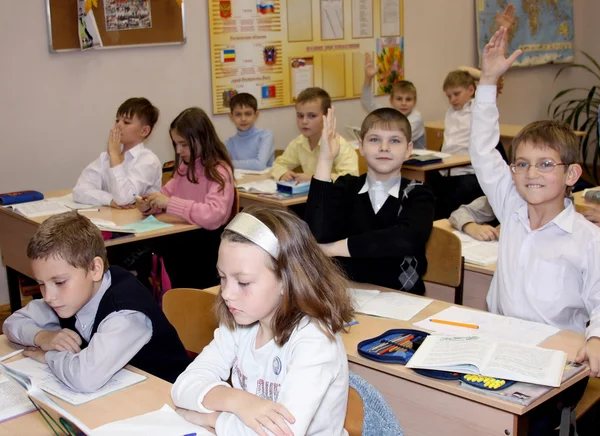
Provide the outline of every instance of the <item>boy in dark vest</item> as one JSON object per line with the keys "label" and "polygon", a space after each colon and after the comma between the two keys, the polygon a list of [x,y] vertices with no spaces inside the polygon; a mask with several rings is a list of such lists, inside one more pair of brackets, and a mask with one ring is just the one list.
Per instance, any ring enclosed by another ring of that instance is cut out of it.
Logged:
{"label": "boy in dark vest", "polygon": [[29,347],[23,355],[47,364],[55,376],[76,392],[92,392],[102,387],[117,371],[130,364],[172,383],[191,361],[175,330],[145,287],[129,272],[117,266],[109,267],[103,238],[98,228],[85,217],[75,212],[52,216],[43,222],[30,241],[27,250],[35,279],[40,284],[43,300],[35,300],[9,317],[3,325],[3,331],[9,340]]}

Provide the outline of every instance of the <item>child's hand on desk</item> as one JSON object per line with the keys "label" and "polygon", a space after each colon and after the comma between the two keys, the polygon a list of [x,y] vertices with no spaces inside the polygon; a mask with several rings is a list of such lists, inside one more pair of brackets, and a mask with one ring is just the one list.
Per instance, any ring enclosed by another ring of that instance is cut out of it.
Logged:
{"label": "child's hand on desk", "polygon": [[176,412],[185,419],[189,422],[198,425],[205,427],[208,430],[214,433],[213,429],[216,427],[216,422],[218,417],[220,416],[221,412],[202,413],[181,408],[176,408]]}
{"label": "child's hand on desk", "polygon": [[478,224],[474,222],[470,222],[463,226],[463,231],[470,236],[475,239],[483,241],[493,241],[499,239],[500,230],[500,226],[495,227],[485,224]]}
{"label": "child's hand on desk", "polygon": [[291,181],[296,179],[296,177],[298,174],[292,171],[288,171],[281,176],[279,180],[282,181]]}
{"label": "child's hand on desk", "polygon": [[144,198],[139,196],[135,196],[135,207],[137,207],[139,211],[145,214],[149,213],[152,209],[146,198]]}
{"label": "child's hand on desk", "polygon": [[581,363],[587,360],[590,368],[590,378],[598,377],[600,369],[600,338],[596,337],[591,337],[582,348],[580,348],[577,354],[576,362]]}
{"label": "child's hand on desk", "polygon": [[154,209],[160,209],[164,210],[168,207],[169,197],[159,192],[154,192],[149,194],[145,198],[150,207]]}
{"label": "child's hand on desk", "polygon": [[295,173],[294,180],[298,183],[306,182],[310,182],[312,175],[308,173]]}
{"label": "child's hand on desk", "polygon": [[131,209],[136,207],[136,205],[135,204],[123,205],[119,205],[113,200],[111,200],[110,207],[117,209]]}
{"label": "child's hand on desk", "polygon": [[521,50],[516,50],[508,59],[505,56],[507,41],[507,28],[501,27],[492,37],[490,41],[484,48],[482,58],[482,64],[480,85],[497,85],[498,80],[508,69],[514,62],[521,53]]}
{"label": "child's hand on desk", "polygon": [[600,227],[600,208],[598,208],[594,207],[594,208],[587,209],[582,212],[583,215],[587,220]]}
{"label": "child's hand on desk", "polygon": [[36,347],[27,347],[23,352],[23,356],[31,358],[41,363],[46,363],[45,358],[46,351]]}
{"label": "child's hand on desk", "polygon": [[76,354],[81,351],[80,347],[82,343],[82,340],[78,333],[72,330],[65,328],[58,331],[49,331],[43,330],[36,334],[34,338],[34,344],[42,350],[47,351],[53,350],[60,351],[69,351]]}
{"label": "child's hand on desk", "polygon": [[281,404],[268,400],[263,399],[250,393],[249,395],[244,395],[244,399],[233,412],[240,420],[259,435],[264,436],[268,436],[263,427],[267,429],[276,436],[294,436],[287,423],[294,423],[295,419],[289,411]]}

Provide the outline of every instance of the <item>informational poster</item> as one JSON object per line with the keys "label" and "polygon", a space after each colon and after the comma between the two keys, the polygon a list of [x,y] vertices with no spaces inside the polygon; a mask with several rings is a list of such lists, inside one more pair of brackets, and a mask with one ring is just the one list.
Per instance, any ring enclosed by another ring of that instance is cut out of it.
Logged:
{"label": "informational poster", "polygon": [[78,0],[77,4],[78,10],[78,33],[80,46],[81,50],[85,50],[93,48],[102,47],[102,42],[97,26],[91,6],[87,7],[85,0]]}
{"label": "informational poster", "polygon": [[150,4],[150,0],[104,0],[105,22],[106,31],[119,31],[151,28],[152,24]]}
{"label": "informational poster", "polygon": [[364,80],[364,58],[366,53],[378,58],[377,64],[381,69],[378,79],[383,82],[373,84],[377,93],[385,92],[391,80],[401,80],[404,70],[403,57],[403,0],[208,0],[209,12],[213,106],[213,113],[227,113],[230,99],[239,92],[248,92],[255,96],[261,109],[293,105],[298,94],[307,87],[318,86],[326,90],[333,99],[359,98]]}

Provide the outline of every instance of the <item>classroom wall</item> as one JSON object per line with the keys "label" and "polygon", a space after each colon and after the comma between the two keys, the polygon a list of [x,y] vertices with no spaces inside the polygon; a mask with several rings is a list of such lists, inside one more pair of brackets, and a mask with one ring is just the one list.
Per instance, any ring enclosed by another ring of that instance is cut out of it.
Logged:
{"label": "classroom wall", "polygon": [[[44,0],[11,1],[0,1],[0,128],[3,143],[0,149],[0,192],[27,189],[49,191],[73,187],[82,168],[102,151],[118,105],[129,96],[147,96],[162,112],[148,144],[164,162],[173,158],[167,130],[170,121],[185,107],[196,105],[211,111],[208,22],[206,0],[186,0],[187,44],[183,46],[95,51],[76,53],[50,54],[47,49],[47,32]],[[444,74],[459,65],[475,65],[477,58],[475,43],[476,28],[473,0],[405,0],[406,75],[418,88],[418,107],[426,121],[444,118],[447,103],[441,89]],[[523,124],[546,116],[547,103],[557,90],[587,81],[583,75],[566,74],[555,84],[553,80],[559,66],[545,66],[511,71],[507,74],[505,92],[500,102],[501,122]],[[600,3],[596,0],[575,0],[575,29],[577,46],[597,56],[600,31],[593,20],[600,15]],[[297,134],[292,107],[262,111],[258,126],[274,130],[277,148],[283,148]],[[357,99],[335,103],[340,125],[360,124],[365,114]],[[227,115],[212,116],[218,132],[223,139],[235,133]],[[0,305],[8,301],[4,269],[0,267]],[[380,97],[384,105],[388,99]]]}

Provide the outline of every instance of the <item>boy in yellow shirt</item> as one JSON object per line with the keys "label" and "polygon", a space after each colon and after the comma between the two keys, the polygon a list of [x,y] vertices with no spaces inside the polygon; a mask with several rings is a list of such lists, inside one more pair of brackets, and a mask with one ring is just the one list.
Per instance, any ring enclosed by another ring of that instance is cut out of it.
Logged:
{"label": "boy in yellow shirt", "polygon": [[[323,117],[331,106],[331,98],[325,90],[316,87],[306,89],[299,94],[296,100],[296,117],[297,125],[301,135],[292,140],[282,155],[276,158],[271,171],[271,176],[276,180],[287,181],[308,182],[314,174],[320,152],[320,140],[323,127]],[[340,176],[346,174],[358,176],[358,156],[355,150],[344,139],[340,137],[340,151],[333,163],[331,177],[334,181]],[[300,166],[303,172],[299,173],[292,171]]]}

